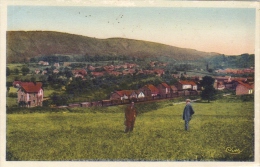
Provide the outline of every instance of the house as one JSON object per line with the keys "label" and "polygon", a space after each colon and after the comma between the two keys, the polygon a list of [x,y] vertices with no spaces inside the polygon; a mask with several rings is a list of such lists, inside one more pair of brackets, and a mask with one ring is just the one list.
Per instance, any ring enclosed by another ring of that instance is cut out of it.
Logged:
{"label": "house", "polygon": [[47,74],[47,70],[43,70],[42,72],[42,76],[43,75]]}
{"label": "house", "polygon": [[135,92],[137,95],[137,99],[140,100],[144,99],[145,97],[144,93],[142,91],[136,90]]}
{"label": "house", "polygon": [[72,71],[72,72],[75,77],[77,75],[80,76],[78,75],[82,76],[86,76],[87,75],[87,71],[84,69],[76,69]]}
{"label": "house", "polygon": [[127,64],[123,64],[125,65],[121,65],[122,68],[127,69]]}
{"label": "house", "polygon": [[65,62],[64,61],[63,66],[67,67],[71,65],[71,63],[69,62]]}
{"label": "house", "polygon": [[132,68],[136,67],[136,64],[130,63],[129,63],[124,64],[128,67],[126,68]]}
{"label": "house", "polygon": [[83,102],[79,104],[82,106],[80,107],[91,107],[91,102]]}
{"label": "house", "polygon": [[35,74],[39,74],[40,72],[40,70],[39,69],[35,69]]}
{"label": "house", "polygon": [[128,74],[132,75],[136,72],[135,71],[134,69],[127,69],[122,71],[123,75],[128,75]]}
{"label": "house", "polygon": [[54,65],[55,67],[59,67],[61,65],[58,63],[54,63]]}
{"label": "house", "polygon": [[137,98],[137,96],[134,90],[120,90],[122,91],[117,91],[113,92],[110,96],[110,100],[124,100],[128,99]]}
{"label": "house", "polygon": [[78,73],[79,74],[75,74],[74,77],[77,78],[82,78],[83,80],[84,76],[82,74]]}
{"label": "house", "polygon": [[216,79],[213,85],[215,89],[221,90],[225,89],[225,85],[223,81],[218,81]]}
{"label": "house", "polygon": [[223,83],[225,84],[225,89],[228,89],[235,90],[236,86],[237,86],[237,82],[233,80],[231,82],[227,82]]}
{"label": "house", "polygon": [[120,65],[115,65],[114,67],[115,69],[119,69],[123,67]]}
{"label": "house", "polygon": [[39,61],[38,64],[41,65],[48,66],[50,64],[47,62],[43,61]]}
{"label": "house", "polygon": [[42,106],[43,99],[44,93],[44,92],[42,88],[42,83],[40,82],[35,82],[37,83],[31,82],[21,82],[20,87],[17,92],[18,100],[19,105],[30,107],[38,106]]}
{"label": "house", "polygon": [[121,72],[115,71],[109,71],[108,74],[111,75],[118,76],[122,74]]}
{"label": "house", "polygon": [[99,77],[104,76],[105,73],[103,72],[92,72],[90,73],[94,76],[92,77]]}
{"label": "house", "polygon": [[163,69],[155,69],[154,72],[157,76],[162,76],[164,73],[165,75],[165,73]]}
{"label": "house", "polygon": [[[152,96],[153,97],[158,96],[160,92],[159,92],[158,88],[157,88],[153,85],[151,84],[147,84],[149,85],[146,85],[142,88],[138,90],[143,91],[146,96]],[[150,93],[148,94],[146,95],[146,93]]]}
{"label": "house", "polygon": [[155,67],[155,63],[157,62],[150,62],[150,66],[153,67]]}
{"label": "house", "polygon": [[232,80],[230,76],[220,77],[221,76],[217,77],[214,77],[215,81],[213,85],[215,89],[222,90],[226,88],[230,88],[232,85]]}
{"label": "house", "polygon": [[14,86],[12,87],[19,88],[22,82],[20,81],[14,81],[12,85]]}
{"label": "house", "polygon": [[178,90],[197,90],[197,84],[193,81],[183,80],[181,80],[177,82],[176,86]]}
{"label": "house", "polygon": [[96,68],[90,65],[88,68],[90,71],[94,71]]}
{"label": "house", "polygon": [[145,97],[151,97],[151,90],[146,86],[144,86],[141,88],[137,90],[143,93]]}
{"label": "house", "polygon": [[118,91],[114,91],[116,92],[111,93],[110,98],[110,100],[123,100],[123,97],[124,95]]}
{"label": "house", "polygon": [[179,74],[172,74],[172,77],[178,79],[182,76]]}
{"label": "house", "polygon": [[158,85],[157,86],[157,87],[159,91],[160,96],[163,97],[169,97],[169,96],[171,92],[170,89],[172,88],[166,83],[162,83]]}
{"label": "house", "polygon": [[234,77],[233,76],[232,81],[236,81],[247,82],[248,79],[244,77]]}
{"label": "house", "polygon": [[170,91],[171,97],[179,95],[178,94],[178,90],[176,86],[172,85],[170,87]]}
{"label": "house", "polygon": [[254,83],[254,78],[252,77],[247,77],[247,82],[250,83]]}
{"label": "house", "polygon": [[43,65],[44,61],[39,61],[38,63],[39,65]]}
{"label": "house", "polygon": [[71,103],[73,104],[68,104],[68,107],[72,108],[77,107],[81,107],[81,105],[76,103]]}
{"label": "house", "polygon": [[254,84],[249,84],[244,82],[238,81],[237,80],[238,84],[236,87],[236,95],[242,95],[249,94],[253,94],[254,86]]}
{"label": "house", "polygon": [[95,107],[102,106],[102,101],[93,101],[95,102],[91,102],[91,106]]}
{"label": "house", "polygon": [[53,71],[54,75],[55,74],[59,73],[59,70],[55,69]]}
{"label": "house", "polygon": [[154,74],[154,71],[152,70],[141,70],[140,73],[146,74],[144,75]]}
{"label": "house", "polygon": [[104,68],[103,66],[104,70],[108,71],[112,71],[116,68],[112,65],[108,66],[104,66]]}
{"label": "house", "polygon": [[232,80],[230,76],[226,76],[224,77],[214,77],[215,80],[217,80],[217,82],[224,82],[222,83],[227,82],[231,82]]}
{"label": "house", "polygon": [[[138,98],[138,94],[136,93],[136,91],[132,90],[129,92],[131,94],[129,95],[129,99],[137,99]],[[130,92],[131,92],[131,93]]]}

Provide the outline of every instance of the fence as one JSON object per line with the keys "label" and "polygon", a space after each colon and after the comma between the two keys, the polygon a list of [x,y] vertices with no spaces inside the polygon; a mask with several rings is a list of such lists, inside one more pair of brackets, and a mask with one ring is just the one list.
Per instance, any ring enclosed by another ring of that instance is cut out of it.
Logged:
{"label": "fence", "polygon": [[198,91],[179,91],[174,93],[173,93],[162,96],[150,96],[142,98],[136,98],[120,100],[117,99],[113,100],[105,100],[90,102],[85,102],[69,104],[66,106],[57,106],[57,108],[61,108],[68,107],[72,108],[75,107],[86,107],[84,108],[91,107],[104,107],[117,105],[128,104],[132,102],[133,101],[137,103],[139,102],[143,102],[157,100],[169,99],[173,99],[178,97],[194,95],[198,95],[201,93]]}

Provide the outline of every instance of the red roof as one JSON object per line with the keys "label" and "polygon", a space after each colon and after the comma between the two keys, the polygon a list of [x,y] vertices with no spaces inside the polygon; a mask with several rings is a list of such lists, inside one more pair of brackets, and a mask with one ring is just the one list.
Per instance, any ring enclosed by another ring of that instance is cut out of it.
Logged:
{"label": "red roof", "polygon": [[195,86],[196,84],[196,83],[192,81],[182,80],[178,82],[181,83],[183,85],[190,85]]}
{"label": "red roof", "polygon": [[92,72],[90,73],[94,76],[103,76],[104,74],[104,72]]}
{"label": "red roof", "polygon": [[170,86],[172,90],[179,90],[173,85]]}
{"label": "red roof", "polygon": [[170,86],[166,83],[160,83],[166,88],[170,88]]}
{"label": "red roof", "polygon": [[84,69],[77,69],[72,71],[74,72],[72,73],[76,74],[87,75],[87,71]]}
{"label": "red roof", "polygon": [[154,85],[150,84],[146,86],[154,93],[158,93],[159,95],[159,91]]}
{"label": "red roof", "polygon": [[21,84],[20,84],[23,89],[27,92],[30,93],[34,93],[35,91],[35,93],[39,92],[39,91],[42,87],[42,83],[40,82],[32,83],[34,82],[21,82]]}
{"label": "red roof", "polygon": [[131,95],[134,91],[135,90],[124,90],[120,91],[116,91],[117,94],[122,97],[122,96],[126,95],[127,96]]}
{"label": "red roof", "polygon": [[244,78],[240,77],[240,79],[238,76],[237,78],[233,78],[234,81],[246,81],[247,79],[248,78]]}
{"label": "red roof", "polygon": [[250,84],[239,81],[237,81],[238,83],[249,89],[253,89],[253,85],[250,85]]}
{"label": "red roof", "polygon": [[16,84],[21,85],[22,82],[20,81],[14,81],[13,83],[13,87],[14,86],[18,85]]}

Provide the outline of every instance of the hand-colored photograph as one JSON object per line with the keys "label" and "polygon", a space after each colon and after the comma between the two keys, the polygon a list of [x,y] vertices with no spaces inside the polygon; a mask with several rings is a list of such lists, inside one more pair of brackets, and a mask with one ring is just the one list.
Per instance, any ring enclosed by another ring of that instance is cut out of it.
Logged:
{"label": "hand-colored photograph", "polygon": [[50,161],[119,162],[254,162],[256,158],[255,153],[255,71],[256,7],[233,8],[225,7],[133,6],[61,6],[7,5],[6,54],[6,161]]}

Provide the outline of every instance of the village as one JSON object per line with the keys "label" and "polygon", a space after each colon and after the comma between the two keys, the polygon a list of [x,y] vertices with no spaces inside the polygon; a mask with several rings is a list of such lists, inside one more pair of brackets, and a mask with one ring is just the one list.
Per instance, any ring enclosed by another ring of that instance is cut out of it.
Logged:
{"label": "village", "polygon": [[[189,96],[200,95],[203,88],[201,87],[200,82],[204,76],[190,76],[184,73],[173,73],[169,75],[177,81],[173,85],[164,81],[155,85],[151,84],[146,84],[135,90],[131,89],[115,90],[109,94],[110,98],[96,101],[85,101],[59,106],[54,107],[81,107],[102,106],[106,106],[130,103],[131,101],[140,102],[162,99],[166,99],[184,96]],[[79,78],[83,80],[89,79],[90,77],[95,78],[112,75],[115,76],[122,76],[129,75],[127,76],[142,75],[154,75],[161,78],[166,73],[163,67],[167,66],[167,63],[150,62],[151,69],[143,69],[138,65],[134,63],[126,63],[119,65],[115,65],[95,66],[89,65],[85,68],[76,68],[71,70],[71,78]],[[43,106],[45,88],[44,90],[42,82],[38,81],[33,82],[13,81],[13,87],[17,88],[17,105],[28,107]],[[213,86],[217,90],[234,90],[236,95],[253,94],[254,90],[254,81],[252,77],[242,77],[220,76],[213,76],[215,81]],[[54,63],[52,66],[54,71],[44,70],[43,66],[49,66],[49,62],[39,61],[38,65],[41,69],[37,68],[33,71],[36,75],[47,75],[50,73],[55,75],[61,73],[61,70],[68,67],[71,63]],[[236,73],[254,73],[254,71],[251,67],[250,69],[235,69],[217,70],[214,72],[227,74]]]}
{"label": "village", "polygon": [[236,164],[259,166],[259,135],[258,131],[259,109],[257,102],[259,94],[257,85],[259,56],[259,2],[214,2],[144,1],[103,1],[59,0],[50,4],[43,1],[22,2],[9,1],[0,5],[3,23],[1,48],[5,65],[2,69],[5,79],[3,87],[5,97],[0,103],[4,109],[1,135],[3,139],[0,166],[20,166],[28,164],[35,166],[43,166],[47,163],[79,165],[101,165],[144,166],[172,166],[190,163],[207,164],[207,166],[226,166]]}

